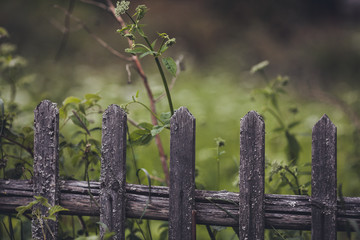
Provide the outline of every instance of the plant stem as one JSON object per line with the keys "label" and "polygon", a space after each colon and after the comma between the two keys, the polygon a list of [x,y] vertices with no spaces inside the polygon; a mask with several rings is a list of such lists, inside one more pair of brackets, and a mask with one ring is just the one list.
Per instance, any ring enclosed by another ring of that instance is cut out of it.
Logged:
{"label": "plant stem", "polygon": [[163,83],[166,93],[170,110],[172,116],[174,114],[174,110],[172,101],[170,93],[166,79],[158,57],[155,57],[155,61],[159,70]]}
{"label": "plant stem", "polygon": [[[166,78],[163,70],[160,63],[159,58],[157,55],[158,54],[153,54],[155,61],[161,76],[165,90],[167,97],[170,110],[172,116],[174,114],[174,110],[172,101],[170,92],[168,86]],[[146,36],[144,36],[144,38],[151,51],[155,51],[154,50]]]}
{"label": "plant stem", "polygon": [[164,123],[151,109],[141,102],[136,100],[134,100],[134,101],[127,104],[126,105],[126,106],[132,103],[136,103],[141,105],[142,106],[152,114],[152,116],[153,116],[160,122],[164,125]]}
{"label": "plant stem", "polygon": [[[156,114],[156,112],[155,101],[151,90],[148,82],[147,77],[137,56],[132,56],[132,61],[135,65],[135,68],[142,79],[145,88],[149,98],[150,102],[150,107],[152,111]],[[165,154],[165,152],[159,135],[155,135],[155,142],[157,146],[160,158],[167,185],[171,184],[170,183],[169,171],[167,163],[167,157]],[[125,22],[124,21],[121,16],[116,16],[115,11],[115,7],[111,0],[105,0],[107,7],[107,9],[121,26],[122,28],[126,26]],[[153,125],[158,125],[156,117],[155,118],[152,114],[151,116],[151,120]],[[128,40],[129,46],[131,47],[133,43],[133,41],[129,39]]]}

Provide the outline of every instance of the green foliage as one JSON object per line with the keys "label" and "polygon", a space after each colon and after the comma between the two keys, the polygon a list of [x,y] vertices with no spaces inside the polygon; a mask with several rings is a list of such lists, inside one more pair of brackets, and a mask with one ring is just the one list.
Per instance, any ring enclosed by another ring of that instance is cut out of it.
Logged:
{"label": "green foliage", "polygon": [[135,97],[134,95],[132,98],[133,101],[129,102],[126,104],[122,105],[122,107],[128,114],[129,112],[129,105],[134,104],[138,104],[145,108],[150,113],[157,118],[157,119],[161,124],[162,125],[157,125],[155,126],[149,123],[143,122],[136,125],[137,129],[133,131],[129,134],[129,141],[132,146],[140,146],[149,144],[153,137],[159,134],[165,129],[169,129],[170,127],[170,123],[171,113],[169,112],[164,112],[159,115],[161,116],[157,116],[154,112],[152,112],[150,108],[143,103],[138,100],[139,95],[138,91]]}
{"label": "green foliage", "polygon": [[[283,150],[286,154],[286,161],[272,160],[266,157],[266,167],[268,174],[268,186],[276,193],[281,192],[284,188],[286,193],[289,191],[296,195],[308,195],[311,182],[310,177],[311,173],[309,167],[312,165],[308,164],[299,165],[298,162],[300,156],[301,146],[297,136],[292,130],[302,123],[300,120],[292,120],[288,122],[283,109],[283,105],[280,99],[281,95],[287,93],[285,88],[288,84],[290,78],[281,76],[271,79],[266,75],[265,68],[269,65],[269,61],[264,61],[252,67],[250,73],[259,73],[266,82],[266,86],[260,89],[256,89],[253,93],[255,95],[260,95],[264,98],[265,105],[262,110],[262,114],[268,114],[273,117],[278,126],[271,131],[277,134],[285,141],[286,146]],[[278,238],[283,239],[308,239],[309,235],[307,233],[300,231],[290,231],[284,232],[275,229],[268,234],[270,239]],[[297,108],[292,107],[287,110],[288,114],[295,116],[298,112]]]}
{"label": "green foliage", "polygon": [[[16,210],[18,212],[17,216],[18,218],[28,211],[31,211],[32,216],[39,222],[39,223],[45,238],[45,228],[53,235],[48,225],[48,220],[55,221],[56,221],[56,214],[62,211],[68,211],[68,209],[64,208],[59,205],[55,205],[53,206],[49,204],[47,199],[41,196],[34,196],[35,200],[24,206],[17,207]],[[38,206],[43,206],[47,210],[44,216],[42,212],[41,213],[41,208]]]}
{"label": "green foliage", "polygon": [[[17,179],[21,178],[26,169],[31,174],[30,170],[25,168],[25,164],[31,166],[33,151],[33,129],[27,126],[20,128],[14,125],[14,122],[17,116],[22,111],[19,107],[15,100],[17,89],[24,81],[24,77],[23,70],[26,65],[26,60],[22,57],[15,54],[16,46],[5,41],[0,41],[0,83],[2,87],[0,91],[0,169],[4,178],[8,178]],[[9,36],[5,28],[0,28],[0,39],[7,39]]]}
{"label": "green foliage", "polygon": [[168,58],[163,58],[162,61],[166,69],[170,72],[172,76],[176,77],[177,70],[177,66],[175,62],[171,57],[166,57]]}
{"label": "green foliage", "polygon": [[225,140],[220,137],[218,137],[213,140],[216,142],[216,149],[217,155],[216,153],[217,170],[217,180],[218,190],[220,190],[220,167],[221,155],[222,155],[226,153],[224,150],[220,150],[225,146]]}
{"label": "green foliage", "polygon": [[[73,124],[74,130],[72,136],[68,139],[62,138],[60,144],[60,158],[63,162],[66,155],[74,159],[73,164],[79,167],[84,166],[84,171],[83,180],[89,181],[90,179],[89,171],[99,164],[101,157],[101,144],[97,134],[102,129],[98,126],[92,126],[94,122],[90,117],[90,115],[102,113],[102,109],[98,102],[101,98],[98,94],[86,94],[83,99],[71,96],[65,99],[62,106],[59,110],[60,122],[62,123],[61,128],[63,128],[70,120]],[[67,178],[72,176],[63,176]]]}
{"label": "green foliage", "polygon": [[[171,38],[165,33],[158,34],[159,38],[162,39],[162,42],[158,49],[159,50],[155,50],[156,43],[158,39],[156,39],[150,43],[149,39],[142,29],[144,25],[140,24],[140,20],[144,18],[145,14],[148,10],[145,5],[140,5],[136,8],[136,12],[133,16],[129,15],[128,11],[130,2],[126,1],[120,1],[122,2],[117,2],[117,6],[115,10],[117,15],[125,14],[128,16],[132,23],[125,26],[121,29],[118,29],[117,32],[128,38],[133,42],[131,48],[125,49],[125,52],[135,55],[140,54],[139,58],[142,58],[148,55],[152,55],[153,56],[160,74],[167,97],[170,111],[172,116],[174,113],[174,109],[171,97],[166,78],[159,60],[164,52],[171,46],[175,44],[176,40],[175,38]],[[163,64],[170,74],[175,77],[177,72],[177,66],[175,62],[172,58],[168,57],[162,59]],[[136,33],[140,35],[144,40],[145,44],[135,42],[136,38],[135,35]],[[136,15],[136,19],[132,18]]]}

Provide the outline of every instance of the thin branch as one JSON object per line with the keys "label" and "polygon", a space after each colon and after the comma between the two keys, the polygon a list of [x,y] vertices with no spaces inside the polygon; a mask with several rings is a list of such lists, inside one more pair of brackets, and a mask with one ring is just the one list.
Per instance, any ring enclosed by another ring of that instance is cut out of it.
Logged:
{"label": "thin branch", "polygon": [[[149,99],[150,104],[150,108],[155,115],[156,113],[155,101],[150,87],[148,81],[141,64],[137,56],[132,56],[132,60],[135,64],[136,69],[138,73],[141,77]],[[165,152],[159,135],[155,135],[155,142],[157,146],[161,163],[165,177],[167,185],[171,184],[170,183],[169,171],[167,163],[167,157],[165,154]],[[121,16],[116,16],[115,11],[115,7],[112,2],[111,0],[106,0],[109,9],[114,18],[118,21],[122,28],[126,26],[125,22],[124,21]],[[151,116],[151,120],[153,125],[158,125],[158,122],[156,118],[152,114]],[[128,42],[130,47],[131,47],[133,43],[128,37]]]}
{"label": "thin branch", "polygon": [[67,12],[70,14],[66,14],[65,18],[64,27],[63,37],[60,44],[58,51],[55,57],[55,61],[59,60],[61,54],[65,48],[69,37],[70,23],[70,16],[72,13],[75,6],[75,0],[70,0],[69,2],[69,6]]}
{"label": "thin branch", "polygon": [[81,226],[82,229],[85,234],[85,236],[89,236],[89,235],[86,225],[85,221],[84,221],[82,216],[78,215],[77,217]]}
{"label": "thin branch", "polygon": [[137,128],[144,130],[143,129],[145,128],[140,127],[139,124],[140,123],[138,123],[134,120],[128,117],[127,120],[128,122]]}
{"label": "thin branch", "polygon": [[29,148],[18,142],[7,137],[3,135],[1,136],[0,137],[2,137],[8,141],[16,145],[17,145],[25,150],[30,154],[33,159],[34,155],[31,148]]}
{"label": "thin branch", "polygon": [[71,19],[75,21],[80,25],[81,25],[84,30],[94,39],[102,46],[109,51],[109,52],[123,60],[128,61],[132,61],[134,60],[130,57],[127,57],[122,54],[118,51],[113,48],[102,39],[92,32],[85,24],[78,18],[71,14],[65,9],[57,5],[54,5],[54,9],[55,8],[62,10],[65,14],[70,16]]}
{"label": "thin branch", "polygon": [[106,11],[110,12],[110,10],[107,5],[104,4],[96,1],[90,0],[81,0],[79,1],[87,4],[92,5],[93,5],[102,9]]}
{"label": "thin branch", "polygon": [[90,137],[91,135],[91,134],[84,122],[82,121],[78,114],[74,109],[73,111],[72,111],[74,115],[80,123],[82,127],[87,133]]}
{"label": "thin branch", "polygon": [[[97,42],[108,50],[115,55],[124,60],[134,62],[136,70],[142,79],[145,88],[149,99],[150,104],[150,108],[156,115],[155,101],[151,90],[148,81],[147,77],[145,74],[141,64],[137,56],[133,56],[130,58],[126,57],[117,51],[112,48],[101,39],[90,31],[90,30],[81,20],[77,18],[72,15],[70,15],[71,18],[83,26],[84,30],[88,32]],[[115,7],[111,0],[106,0],[106,6],[100,3],[90,0],[79,0],[85,3],[96,6],[107,11],[111,13],[118,23],[120,24],[121,28],[125,27],[126,25],[124,21],[121,16],[116,16],[115,11]],[[159,135],[155,135],[155,142],[157,146],[161,163],[165,177],[167,185],[169,185],[170,181],[169,175],[169,171],[167,163],[167,158]],[[151,120],[153,125],[158,125],[157,119],[151,114]],[[134,42],[128,38],[127,38],[130,48]],[[69,13],[64,9],[56,5],[55,7],[61,9],[67,14]]]}

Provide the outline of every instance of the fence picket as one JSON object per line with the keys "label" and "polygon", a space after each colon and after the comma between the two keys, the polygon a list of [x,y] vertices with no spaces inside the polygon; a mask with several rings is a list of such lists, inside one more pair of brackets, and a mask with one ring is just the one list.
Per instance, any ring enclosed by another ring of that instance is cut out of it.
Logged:
{"label": "fence picket", "polygon": [[187,109],[182,107],[174,113],[171,119],[170,159],[170,177],[169,200],[169,239],[174,240],[189,240],[195,238],[195,211],[195,195],[194,197],[195,189],[195,119]]}
{"label": "fence picket", "polygon": [[265,125],[263,120],[256,112],[251,111],[241,119],[240,138],[240,183],[239,206],[239,240],[248,240],[252,239],[256,240],[260,239],[264,239],[265,218],[264,211],[264,203],[265,197],[264,193],[265,159]]}
{"label": "fence picket", "polygon": [[[125,202],[126,166],[126,140],[127,118],[125,111],[116,105],[110,105],[104,113],[103,115],[102,138],[101,176],[100,179],[101,184],[100,195],[100,221],[106,225],[110,231],[117,233],[112,239],[122,240],[125,239]],[[106,228],[102,227],[100,228],[101,240],[104,236]]]}
{"label": "fence picket", "polygon": [[[60,195],[59,182],[58,157],[59,139],[59,113],[56,104],[44,99],[37,107],[34,112],[34,159],[33,190],[34,196],[41,196],[47,199],[51,206],[59,204]],[[58,221],[56,216],[56,221],[47,221],[49,228],[48,228],[34,218],[32,222],[32,235],[33,239],[56,239],[58,226]],[[45,215],[48,210],[45,206],[35,206],[40,208],[43,215]]]}
{"label": "fence picket", "polygon": [[337,219],[336,220],[337,210],[337,130],[335,125],[330,120],[326,114],[313,126],[312,138],[312,195],[311,199],[312,207],[312,239],[327,240],[332,240],[336,239]]}

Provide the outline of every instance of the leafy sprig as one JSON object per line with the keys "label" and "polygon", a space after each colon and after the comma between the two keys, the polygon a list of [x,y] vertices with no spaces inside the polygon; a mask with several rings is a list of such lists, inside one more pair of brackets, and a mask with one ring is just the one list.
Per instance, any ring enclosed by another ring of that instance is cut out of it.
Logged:
{"label": "leafy sprig", "polygon": [[[136,8],[134,16],[132,16],[128,13],[130,1],[124,1],[118,2],[117,1],[116,14],[118,16],[125,14],[128,16],[132,23],[127,25],[121,29],[116,31],[126,37],[133,42],[131,48],[126,48],[124,51],[133,55],[139,55],[139,59],[149,55],[153,56],[160,74],[166,93],[171,114],[172,116],[174,113],[174,109],[169,89],[166,78],[161,63],[161,61],[163,65],[172,76],[176,76],[177,66],[174,60],[170,57],[166,57],[162,58],[162,55],[168,48],[176,43],[176,38],[170,38],[168,34],[164,33],[159,33],[158,38],[150,42],[147,36],[142,29],[145,25],[140,24],[140,20],[144,18],[145,15],[148,10],[145,5],[140,5]],[[136,43],[136,34],[141,36],[146,43]],[[158,39],[162,39],[161,43],[157,50],[155,49],[156,45]]]}

